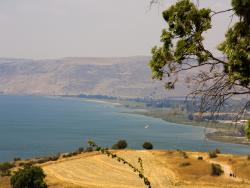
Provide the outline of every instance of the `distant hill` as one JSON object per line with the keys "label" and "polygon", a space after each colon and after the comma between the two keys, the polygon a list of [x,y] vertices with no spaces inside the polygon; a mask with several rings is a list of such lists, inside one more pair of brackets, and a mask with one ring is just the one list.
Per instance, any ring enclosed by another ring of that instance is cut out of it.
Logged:
{"label": "distant hill", "polygon": [[115,58],[79,58],[69,57],[71,58],[41,60],[23,59],[0,58],[0,93],[6,94],[51,95],[76,95],[80,94],[99,95],[104,95],[120,97],[127,97],[131,98],[140,97],[148,97],[150,96],[156,98],[184,96],[187,92],[186,87],[180,83],[174,92],[167,92],[164,88],[164,83],[152,80],[150,69],[148,65],[150,57],[137,57]]}

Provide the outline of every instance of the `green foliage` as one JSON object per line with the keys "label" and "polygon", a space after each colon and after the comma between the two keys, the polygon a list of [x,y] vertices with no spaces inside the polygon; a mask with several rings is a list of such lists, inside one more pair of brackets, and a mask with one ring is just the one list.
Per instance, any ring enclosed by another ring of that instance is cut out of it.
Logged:
{"label": "green foliage", "polygon": [[91,147],[87,147],[86,150],[86,152],[92,152],[93,151],[93,147],[89,146]]}
{"label": "green foliage", "polygon": [[202,156],[198,156],[197,160],[198,159],[199,160],[203,160],[203,157]]}
{"label": "green foliage", "polygon": [[[198,9],[193,3],[188,0],[182,0],[173,5],[165,11],[163,13],[163,18],[167,23],[168,27],[162,31],[161,40],[163,46],[158,48],[157,46],[152,49],[152,59],[150,64],[152,71],[153,78],[162,79],[164,75],[171,77],[173,72],[175,72],[185,59],[191,55],[194,55],[198,57],[198,61],[201,63],[208,59],[209,55],[204,49],[202,42],[204,40],[202,36],[203,32],[211,28],[211,19],[210,15],[211,11],[210,9]],[[167,89],[174,89],[174,82],[171,81],[166,84]],[[177,38],[177,41],[174,46],[174,42]]]}
{"label": "green foliage", "polygon": [[84,148],[83,147],[79,147],[81,148],[78,148],[78,152],[79,154],[84,152]]}
{"label": "green foliage", "polygon": [[149,180],[144,174],[144,172],[142,160],[139,156],[138,161],[138,162],[140,166],[140,169],[136,167],[126,160],[124,158],[120,157],[116,154],[111,153],[108,149],[109,148],[103,148],[97,145],[94,141],[90,140],[89,139],[88,143],[91,147],[95,148],[95,150],[100,152],[100,153],[104,154],[113,159],[117,160],[117,161],[126,165],[131,168],[134,172],[138,174],[139,178],[143,180],[144,184],[149,188],[151,188],[151,184]]}
{"label": "green foliage", "polygon": [[127,140],[119,140],[117,143],[112,146],[112,149],[123,149],[127,148],[127,144],[128,145],[126,141]]}
{"label": "green foliage", "polygon": [[184,167],[189,166],[192,164],[189,162],[184,162],[180,164],[180,167]]}
{"label": "green foliage", "polygon": [[15,167],[15,165],[11,163],[7,162],[3,162],[5,163],[0,163],[0,176],[10,176],[11,174],[10,169],[14,167]]}
{"label": "green foliage", "polygon": [[16,161],[20,161],[22,159],[20,157],[16,157],[12,160]]}
{"label": "green foliage", "polygon": [[11,184],[12,188],[47,188],[47,186],[44,180],[45,176],[44,172],[43,171],[40,167],[26,165],[23,169],[18,170],[11,178]]}
{"label": "green foliage", "polygon": [[250,160],[250,155],[248,155],[247,158],[247,160]]}
{"label": "green foliage", "polygon": [[221,165],[212,163],[211,166],[211,175],[214,176],[219,176],[224,173],[224,172],[221,167]]}
{"label": "green foliage", "polygon": [[153,149],[153,147],[152,143],[148,142],[144,142],[144,144],[142,146],[143,148],[149,150]]}
{"label": "green foliage", "polygon": [[209,157],[212,158],[216,158],[217,157],[217,153],[215,151],[211,151],[210,153],[209,151]]}
{"label": "green foliage", "polygon": [[213,151],[217,154],[220,154],[221,152],[219,148],[217,148]]}
{"label": "green foliage", "polygon": [[[162,45],[158,47],[156,46],[152,48],[152,58],[150,62],[150,66],[152,71],[152,78],[160,80],[164,80],[166,89],[174,89],[175,85],[178,80],[178,74],[182,74],[187,70],[193,69],[204,66],[205,69],[200,69],[193,74],[194,79],[197,84],[191,93],[192,96],[199,96],[201,99],[200,110],[208,110],[206,105],[210,105],[210,111],[219,111],[221,106],[226,100],[234,95],[249,94],[250,92],[250,13],[250,0],[231,0],[232,4],[232,9],[215,12],[208,8],[199,8],[190,0],[179,0],[163,12],[163,17],[167,24],[166,28],[162,30],[161,39]],[[228,12],[232,10],[232,14],[237,17],[239,21],[229,28],[225,35],[225,39],[222,43],[218,45],[218,49],[225,55],[225,60],[217,58],[208,50],[204,47],[204,35],[212,26],[211,21],[213,17],[220,13]]]}

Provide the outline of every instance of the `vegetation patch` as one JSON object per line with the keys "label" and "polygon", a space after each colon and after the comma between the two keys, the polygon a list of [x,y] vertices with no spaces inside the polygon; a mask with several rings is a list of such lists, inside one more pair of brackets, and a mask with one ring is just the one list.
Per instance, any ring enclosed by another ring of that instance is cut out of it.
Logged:
{"label": "vegetation patch", "polygon": [[10,176],[11,174],[11,173],[10,169],[16,166],[12,163],[6,162],[2,163],[0,163],[0,176]]}
{"label": "vegetation patch", "polygon": [[189,166],[192,164],[189,162],[184,162],[180,164],[180,167],[184,167]]}
{"label": "vegetation patch", "polygon": [[120,140],[112,146],[112,149],[123,149],[127,148],[128,145],[126,140]]}
{"label": "vegetation patch", "polygon": [[216,158],[217,157],[217,153],[215,151],[211,151],[210,153],[209,151],[209,157],[212,158]]}
{"label": "vegetation patch", "polygon": [[203,157],[202,156],[198,156],[197,160],[198,159],[199,160],[203,160]]}
{"label": "vegetation patch", "polygon": [[144,142],[144,144],[142,146],[143,148],[149,150],[153,149],[153,147],[152,143],[148,142]]}
{"label": "vegetation patch", "polygon": [[221,165],[217,164],[213,164],[215,163],[211,164],[211,171],[212,169],[211,174],[213,176],[219,176],[224,173],[224,172],[221,167]]}
{"label": "vegetation patch", "polygon": [[27,165],[25,165],[23,169],[19,169],[11,178],[11,184],[12,188],[47,188],[47,186],[44,180],[45,176],[45,175],[42,169],[39,167]]}

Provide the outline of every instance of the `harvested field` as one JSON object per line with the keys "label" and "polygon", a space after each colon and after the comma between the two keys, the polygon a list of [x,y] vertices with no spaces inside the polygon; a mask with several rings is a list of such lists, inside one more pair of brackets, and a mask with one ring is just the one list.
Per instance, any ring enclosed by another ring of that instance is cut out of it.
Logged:
{"label": "harvested field", "polygon": [[[145,174],[151,182],[153,188],[178,187],[198,187],[202,187],[206,188],[211,187],[243,187],[241,188],[250,187],[249,181],[250,175],[246,174],[241,177],[233,178],[229,176],[229,171],[234,170],[234,167],[227,161],[235,160],[240,163],[243,157],[228,155],[220,155],[212,161],[208,157],[207,153],[190,152],[186,152],[187,158],[183,158],[183,152],[177,151],[147,151],[143,150],[139,151],[126,150],[114,151],[118,155],[124,158],[139,168],[138,161],[138,157],[142,157]],[[115,188],[132,188],[145,187],[143,183],[133,171],[128,167],[104,155],[93,152],[89,153],[81,154],[72,158],[62,159],[56,162],[52,162],[42,165],[47,175],[46,180],[50,187],[57,188],[100,188],[104,187]],[[222,176],[218,177],[211,176],[211,163],[216,163],[220,164],[225,172]],[[197,160],[197,156],[203,156],[204,160]],[[184,166],[180,165],[183,163],[188,163],[191,165]]]}

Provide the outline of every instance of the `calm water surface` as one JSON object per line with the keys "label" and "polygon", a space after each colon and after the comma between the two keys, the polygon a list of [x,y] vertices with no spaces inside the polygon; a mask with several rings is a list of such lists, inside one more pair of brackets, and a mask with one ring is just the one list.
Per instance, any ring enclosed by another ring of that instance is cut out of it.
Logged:
{"label": "calm water surface", "polygon": [[[129,109],[119,108],[109,104],[81,101],[77,99],[51,98],[45,97],[23,96],[0,96],[0,161],[10,160],[16,157],[26,158],[76,150],[80,146],[86,147],[87,140],[91,138],[99,144],[103,146],[110,146],[119,139],[127,139],[130,148],[141,149],[142,142],[147,141],[152,142],[155,148],[168,149],[180,149],[202,151],[207,151],[216,148],[220,148],[224,153],[246,154],[250,153],[250,147],[245,145],[229,144],[204,140],[203,128],[182,125],[166,122],[159,119],[133,114],[123,113]],[[146,130],[145,125],[151,125]]]}

